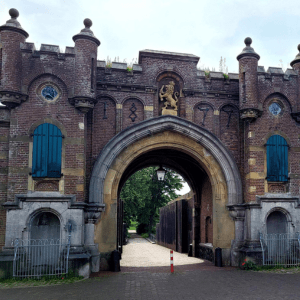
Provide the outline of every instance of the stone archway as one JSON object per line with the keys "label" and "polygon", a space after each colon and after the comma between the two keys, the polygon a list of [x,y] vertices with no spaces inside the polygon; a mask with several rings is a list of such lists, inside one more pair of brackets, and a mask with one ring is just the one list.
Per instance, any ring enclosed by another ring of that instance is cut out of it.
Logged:
{"label": "stone archway", "polygon": [[100,252],[110,252],[115,249],[117,237],[117,209],[119,184],[122,177],[127,168],[136,158],[150,151],[161,149],[172,149],[185,153],[197,161],[207,173],[212,186],[214,213],[213,219],[214,225],[214,246],[224,248],[224,254],[230,260],[231,243],[236,237],[243,238],[242,228],[235,226],[225,206],[234,206],[242,203],[242,187],[240,175],[236,164],[233,158],[217,137],[205,129],[178,117],[170,116],[161,116],[144,121],[130,127],[116,135],[104,148],[98,158],[93,170],[90,185],[90,204],[101,205],[105,204],[105,209],[95,227],[94,241],[98,244]]}

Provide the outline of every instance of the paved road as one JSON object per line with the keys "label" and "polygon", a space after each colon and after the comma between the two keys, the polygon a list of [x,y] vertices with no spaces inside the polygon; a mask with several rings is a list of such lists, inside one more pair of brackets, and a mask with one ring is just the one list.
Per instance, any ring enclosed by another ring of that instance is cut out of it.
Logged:
{"label": "paved road", "polygon": [[[123,251],[121,263],[121,267],[151,267],[170,266],[170,249],[151,243],[145,239],[136,234],[131,233],[131,238],[126,246],[123,247]],[[173,253],[174,264],[175,266],[182,265],[186,265],[204,263],[205,261],[201,259],[192,257],[188,257],[187,254],[183,254],[176,252]]]}
{"label": "paved road", "polygon": [[[121,273],[102,272],[96,277],[80,282],[73,284],[48,287],[5,289],[0,290],[0,299],[10,300],[21,299],[56,300],[65,299],[84,300],[95,299],[108,300],[128,299],[132,300],[139,299],[148,300],[146,299],[180,300],[189,299],[222,300],[249,299],[253,300],[260,299],[274,300],[289,299],[300,299],[300,274],[271,274],[246,271],[242,271],[232,268],[217,268],[207,261],[203,263],[175,266],[175,274],[170,274],[169,267],[165,266],[142,267],[138,268],[133,266],[123,266]],[[145,243],[137,243],[136,248],[141,244]],[[122,259],[126,259],[125,254]]]}

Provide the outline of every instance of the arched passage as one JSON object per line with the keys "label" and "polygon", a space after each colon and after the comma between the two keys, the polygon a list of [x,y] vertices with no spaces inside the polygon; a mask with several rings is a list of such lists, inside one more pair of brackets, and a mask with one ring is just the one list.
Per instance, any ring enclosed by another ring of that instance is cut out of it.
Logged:
{"label": "arched passage", "polygon": [[[114,137],[104,148],[96,161],[93,171],[90,184],[90,203],[100,205],[105,203],[105,210],[95,228],[95,243],[98,243],[100,252],[110,252],[116,248],[117,236],[117,216],[118,194],[124,179],[134,172],[133,164],[137,167],[139,158],[151,153],[165,151],[175,151],[196,162],[198,166],[209,178],[212,188],[212,194],[214,210],[213,220],[214,228],[214,246],[223,248],[230,256],[231,241],[237,236],[241,237],[241,233],[235,232],[234,223],[230,217],[225,205],[234,205],[242,203],[242,187],[239,172],[234,159],[218,138],[205,129],[178,117],[170,116],[159,116],[139,123],[124,130]],[[159,154],[163,160],[167,159],[164,155]],[[188,177],[189,172],[182,165]],[[196,181],[192,181],[196,185]]]}

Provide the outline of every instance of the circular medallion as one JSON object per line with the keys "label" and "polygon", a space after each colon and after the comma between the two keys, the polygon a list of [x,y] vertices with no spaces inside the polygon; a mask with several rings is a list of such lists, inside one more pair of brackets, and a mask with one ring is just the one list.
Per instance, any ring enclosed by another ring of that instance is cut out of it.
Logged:
{"label": "circular medallion", "polygon": [[44,87],[41,91],[41,95],[42,95],[44,99],[52,101],[52,100],[56,99],[58,95],[58,91],[52,86],[50,85],[48,85]]}
{"label": "circular medallion", "polygon": [[274,102],[269,106],[269,110],[274,116],[278,116],[282,110],[281,106],[278,103]]}

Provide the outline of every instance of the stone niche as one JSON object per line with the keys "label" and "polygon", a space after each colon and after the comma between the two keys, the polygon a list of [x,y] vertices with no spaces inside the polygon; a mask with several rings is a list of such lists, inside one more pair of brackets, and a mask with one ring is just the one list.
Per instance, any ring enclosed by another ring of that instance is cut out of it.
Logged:
{"label": "stone niche", "polygon": [[[247,238],[251,240],[259,240],[259,233],[275,233],[275,228],[271,225],[275,222],[283,222],[282,215],[285,219],[285,232],[287,233],[300,232],[300,217],[298,209],[300,208],[300,202],[299,197],[292,196],[288,193],[276,194],[268,193],[263,196],[257,196],[257,200],[256,203],[250,204],[248,206],[247,219],[248,229],[247,234]],[[276,212],[278,218],[274,221],[273,219],[276,215],[272,215]],[[281,231],[276,233],[282,233]]]}
{"label": "stone niche", "polygon": [[181,116],[181,100],[183,84],[181,78],[175,74],[168,72],[158,77],[158,107],[159,115],[166,115]]}
{"label": "stone niche", "polygon": [[59,219],[54,213],[46,211],[42,211],[33,217],[31,222],[30,223],[30,238],[33,239],[43,239],[60,240],[60,232],[61,228]]}
{"label": "stone niche", "polygon": [[5,247],[10,247],[16,238],[23,239],[59,238],[63,241],[67,241],[68,231],[68,224],[72,224],[71,237],[71,245],[76,246],[82,246],[84,243],[84,210],[79,204],[75,202],[75,196],[64,196],[57,192],[35,192],[24,195],[16,195],[16,201],[13,203],[7,203],[3,206],[10,209],[7,210],[7,217]]}

